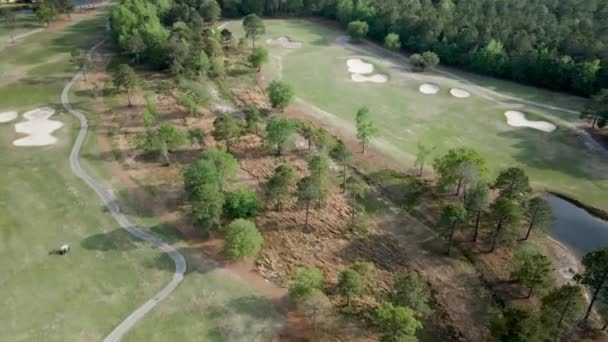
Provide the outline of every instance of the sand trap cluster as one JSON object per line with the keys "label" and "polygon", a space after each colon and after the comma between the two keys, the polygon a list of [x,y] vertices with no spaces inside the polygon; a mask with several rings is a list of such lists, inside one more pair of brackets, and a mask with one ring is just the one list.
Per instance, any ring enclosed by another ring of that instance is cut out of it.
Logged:
{"label": "sand trap cluster", "polygon": [[11,121],[17,118],[18,114],[16,111],[9,111],[5,112],[0,112],[0,123],[6,123]]}
{"label": "sand trap cluster", "polygon": [[14,146],[44,146],[53,144],[57,142],[57,138],[51,135],[56,130],[62,127],[63,123],[58,121],[50,120],[49,119],[55,112],[54,108],[46,107],[42,107],[25,113],[22,117],[28,121],[20,122],[14,125],[17,133],[27,134],[29,136],[13,141]]}
{"label": "sand trap cluster", "polygon": [[551,132],[555,130],[556,126],[550,122],[544,121],[534,121],[528,120],[523,112],[515,111],[508,111],[504,113],[507,118],[507,124],[513,127],[527,127],[536,129],[545,132]]}
{"label": "sand trap cluster", "polygon": [[431,83],[426,83],[419,86],[419,91],[423,94],[435,94],[439,92],[440,88],[438,85]]}
{"label": "sand trap cluster", "polygon": [[298,41],[293,41],[288,37],[284,36],[276,38],[272,39],[273,38],[266,40],[267,44],[274,45],[279,45],[282,47],[290,49],[296,49],[301,48],[303,47],[303,43]]}
{"label": "sand trap cluster", "polygon": [[455,97],[458,98],[466,98],[470,97],[471,93],[463,89],[456,88],[452,88],[450,91],[450,94]]}
{"label": "sand trap cluster", "polygon": [[365,82],[380,83],[384,83],[388,81],[388,76],[384,74],[365,75],[370,74],[374,71],[374,65],[363,61],[360,59],[350,59],[346,62],[348,70],[351,74],[351,80],[355,82]]}

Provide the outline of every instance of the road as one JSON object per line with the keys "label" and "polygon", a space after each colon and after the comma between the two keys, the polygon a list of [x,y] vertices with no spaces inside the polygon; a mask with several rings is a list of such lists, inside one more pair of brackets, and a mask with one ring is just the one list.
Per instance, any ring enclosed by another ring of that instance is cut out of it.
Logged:
{"label": "road", "polygon": [[[81,166],[79,162],[79,154],[83,143],[88,131],[88,121],[84,114],[72,107],[69,100],[69,93],[74,84],[82,77],[82,72],[78,72],[64,87],[61,97],[61,101],[66,110],[80,121],[80,129],[69,157],[70,166],[74,175],[81,179],[96,192],[109,211],[122,228],[132,235],[157,247],[169,256],[175,264],[175,271],[172,280],[162,290],[123,320],[103,341],[108,342],[119,341],[125,333],[135,325],[142,317],[173,292],[182,281],[187,267],[185,259],[176,249],[158,237],[138,227],[129,221],[126,216],[122,214],[116,198],[109,189],[91,177]],[[106,40],[104,39],[89,50],[88,59]]]}

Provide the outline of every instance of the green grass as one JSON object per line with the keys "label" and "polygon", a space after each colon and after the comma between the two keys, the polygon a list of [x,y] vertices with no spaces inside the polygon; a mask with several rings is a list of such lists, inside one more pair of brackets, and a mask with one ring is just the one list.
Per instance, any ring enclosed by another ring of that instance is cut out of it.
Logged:
{"label": "green grass", "polygon": [[[77,121],[63,112],[59,102],[61,91],[66,81],[74,75],[66,59],[73,46],[88,48],[98,41],[103,30],[104,17],[78,22],[61,32],[42,32],[0,52],[0,70],[15,70],[20,73],[0,78],[0,111],[15,109],[21,112],[43,106],[52,106],[59,111],[53,118],[66,124],[53,134],[60,140],[57,144],[45,147],[14,147],[11,142],[19,137],[14,131],[14,122],[0,125],[0,167],[4,175],[0,179],[0,251],[0,295],[3,299],[0,315],[0,341],[68,341],[101,340],[121,321],[168,283],[172,276],[174,266],[167,256],[149,245],[133,238],[120,227],[103,207],[96,194],[70,172],[68,156],[79,125]],[[144,227],[175,241],[179,248],[184,250],[191,269],[176,292],[143,320],[128,337],[129,341],[168,341],[175,332],[177,340],[218,340],[225,332],[226,322],[243,322],[238,331],[254,332],[249,326],[270,326],[277,320],[273,310],[241,282],[210,267],[205,268],[195,254],[189,254],[187,243],[180,241],[144,208],[137,207],[127,191],[115,187],[125,211]],[[97,150],[95,135],[98,119],[92,110],[93,104],[90,94],[75,90],[70,97],[75,106],[87,113],[92,131],[87,137],[82,153],[82,165],[96,178],[111,180],[111,176]],[[53,255],[52,251],[67,242],[73,250],[66,256]],[[264,313],[251,315],[259,307]]]}
{"label": "green grass", "polygon": [[18,35],[37,28],[43,27],[37,19],[34,14],[17,14],[16,18],[16,22],[13,28],[4,21],[5,20],[0,20],[0,37],[3,41],[5,37],[10,39],[10,35]]}
{"label": "green grass", "polygon": [[[608,161],[588,150],[571,130],[562,125],[578,121],[575,115],[528,106],[517,108],[487,98],[475,88],[459,80],[432,72],[412,73],[406,60],[377,47],[366,44],[343,47],[335,44],[336,38],[345,32],[306,21],[296,20],[267,20],[267,33],[257,41],[269,47],[271,58],[265,69],[266,79],[281,78],[294,86],[300,104],[316,117],[342,128],[347,134],[354,134],[354,116],[359,106],[368,106],[379,130],[374,145],[393,158],[409,164],[413,162],[418,141],[437,147],[436,156],[457,145],[476,147],[486,158],[495,173],[508,166],[519,165],[526,169],[536,187],[563,193],[599,208],[608,208],[608,176],[605,171],[608,167]],[[584,101],[580,98],[457,71],[459,76],[469,78],[494,90],[553,105],[566,106],[571,109],[579,109]],[[514,128],[507,125],[504,112],[510,108],[530,113],[533,118],[544,117],[559,125],[559,129],[550,134],[527,128]],[[356,83],[351,81],[346,65],[348,58],[361,58],[375,65],[376,71],[388,74],[390,81],[384,84]],[[265,44],[266,38],[284,36],[306,43],[302,49],[286,49]],[[437,95],[422,95],[417,89],[424,81],[440,84],[441,90]],[[458,99],[451,96],[448,91],[455,86],[473,91],[471,98]],[[232,22],[228,26],[238,37],[243,34],[240,23]]]}

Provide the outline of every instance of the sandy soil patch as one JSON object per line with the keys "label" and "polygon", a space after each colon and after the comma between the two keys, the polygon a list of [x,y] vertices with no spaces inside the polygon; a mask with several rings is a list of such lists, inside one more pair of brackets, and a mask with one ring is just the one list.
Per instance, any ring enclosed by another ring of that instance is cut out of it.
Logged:
{"label": "sandy soil patch", "polygon": [[419,91],[424,94],[435,94],[439,92],[440,88],[438,85],[431,83],[426,83],[419,86]]}
{"label": "sandy soil patch", "polygon": [[456,88],[454,88],[450,90],[450,94],[455,97],[460,98],[467,98],[471,96],[470,92],[466,91],[467,90]]}
{"label": "sandy soil patch", "polygon": [[54,108],[46,107],[41,107],[25,113],[23,116],[27,121],[20,122],[14,125],[17,133],[27,134],[29,136],[13,141],[14,146],[44,146],[53,144],[57,142],[57,138],[51,135],[56,130],[62,127],[63,123],[58,121],[50,120],[49,119],[55,112]]}
{"label": "sandy soil patch", "polygon": [[365,82],[382,83],[386,83],[388,80],[388,76],[383,74],[375,74],[371,76],[367,76],[359,74],[355,73],[351,74],[351,80],[355,82]]}
{"label": "sandy soil patch", "polygon": [[369,63],[364,62],[360,59],[349,59],[346,63],[348,67],[348,71],[352,73],[361,74],[367,74],[372,73],[374,69],[374,65]]}
{"label": "sandy soil patch", "polygon": [[507,124],[513,127],[527,127],[536,129],[545,132],[551,132],[555,130],[556,126],[552,123],[545,121],[534,121],[528,120],[523,112],[515,111],[508,111],[504,113],[507,118]]}
{"label": "sandy soil patch", "polygon": [[16,111],[9,111],[5,112],[0,112],[0,123],[6,123],[11,121],[17,118],[18,114]]}
{"label": "sandy soil patch", "polygon": [[303,42],[290,40],[290,38],[285,36],[280,36],[282,37],[267,39],[266,43],[272,45],[278,45],[285,48],[291,49],[295,49],[302,48],[303,46]]}

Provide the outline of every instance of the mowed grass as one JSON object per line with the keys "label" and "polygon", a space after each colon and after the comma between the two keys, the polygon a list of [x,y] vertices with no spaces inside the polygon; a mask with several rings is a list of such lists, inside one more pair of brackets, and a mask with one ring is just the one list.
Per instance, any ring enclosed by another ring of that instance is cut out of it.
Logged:
{"label": "mowed grass", "polygon": [[29,31],[35,29],[43,27],[43,25],[39,22],[34,14],[22,13],[24,14],[16,14],[16,21],[13,27],[10,25],[3,19],[0,20],[0,40],[10,39],[10,35],[18,35]]}
{"label": "mowed grass", "polygon": [[[379,132],[373,144],[395,159],[410,164],[414,161],[417,142],[437,147],[434,155],[441,155],[452,147],[469,146],[478,149],[488,161],[494,173],[509,166],[518,165],[525,168],[537,188],[560,192],[600,208],[608,209],[608,173],[608,160],[587,149],[574,132],[562,125],[578,120],[574,115],[516,103],[490,94],[459,79],[433,72],[413,73],[406,59],[371,44],[337,44],[336,39],[346,33],[323,25],[301,20],[266,20],[267,33],[258,40],[271,50],[271,59],[265,70],[267,80],[281,78],[294,86],[299,104],[307,108],[312,115],[341,127],[348,133],[355,134],[354,117],[358,107],[368,106]],[[566,95],[457,71],[458,76],[486,86],[495,91],[503,91],[507,95],[521,96],[527,100],[542,102],[575,110],[580,109],[583,99]],[[375,65],[374,73],[383,73],[389,75],[389,82],[382,84],[352,82],[345,63],[349,58],[360,58]],[[520,110],[530,114],[531,119],[543,118],[559,125],[558,131],[547,133],[528,128],[516,128],[508,126],[504,114],[506,110]],[[289,49],[267,44],[265,39],[288,35],[291,39],[305,42],[302,49]],[[437,95],[423,95],[417,89],[424,82],[436,83],[442,88]],[[466,89],[472,93],[471,97],[463,99],[452,97],[448,90],[455,87]],[[231,22],[228,27],[242,36],[241,23]]]}
{"label": "mowed grass", "polygon": [[[104,31],[105,16],[97,16],[77,22],[61,31],[44,31],[0,52],[0,71],[11,71],[10,77],[0,77],[0,111],[17,109],[20,113],[42,106],[51,106],[59,111],[51,119],[63,122],[64,126],[53,134],[60,140],[57,144],[45,147],[15,147],[11,143],[20,136],[14,132],[14,122],[0,124],[0,168],[3,173],[0,183],[0,259],[4,261],[0,266],[0,341],[98,341],[111,332],[113,328],[167,284],[173,275],[173,264],[167,256],[151,246],[133,238],[120,227],[103,207],[96,194],[70,172],[68,156],[80,124],[64,112],[59,102],[63,86],[75,73],[67,60],[72,47],[87,49],[99,41]],[[160,312],[153,311],[142,323],[142,333],[135,330],[129,341],[166,341],[176,336],[178,340],[219,340],[224,322],[234,319],[243,322],[243,327],[251,326],[274,314],[271,308],[253,318],[245,305],[220,315],[217,306],[239,303],[239,298],[260,300],[244,284],[211,269],[199,272],[193,257],[186,254],[191,270],[173,296],[159,306]],[[89,93],[76,90],[70,95],[74,106],[85,111],[89,118],[92,131],[88,136],[82,152],[83,165],[96,177],[112,179],[97,151],[95,132],[97,120]],[[164,236],[170,236],[169,231],[149,216],[146,221],[137,222]],[[73,250],[66,256],[57,256],[52,252],[66,242]],[[267,303],[262,300],[261,309],[267,308]],[[211,292],[210,302],[203,302]]]}

